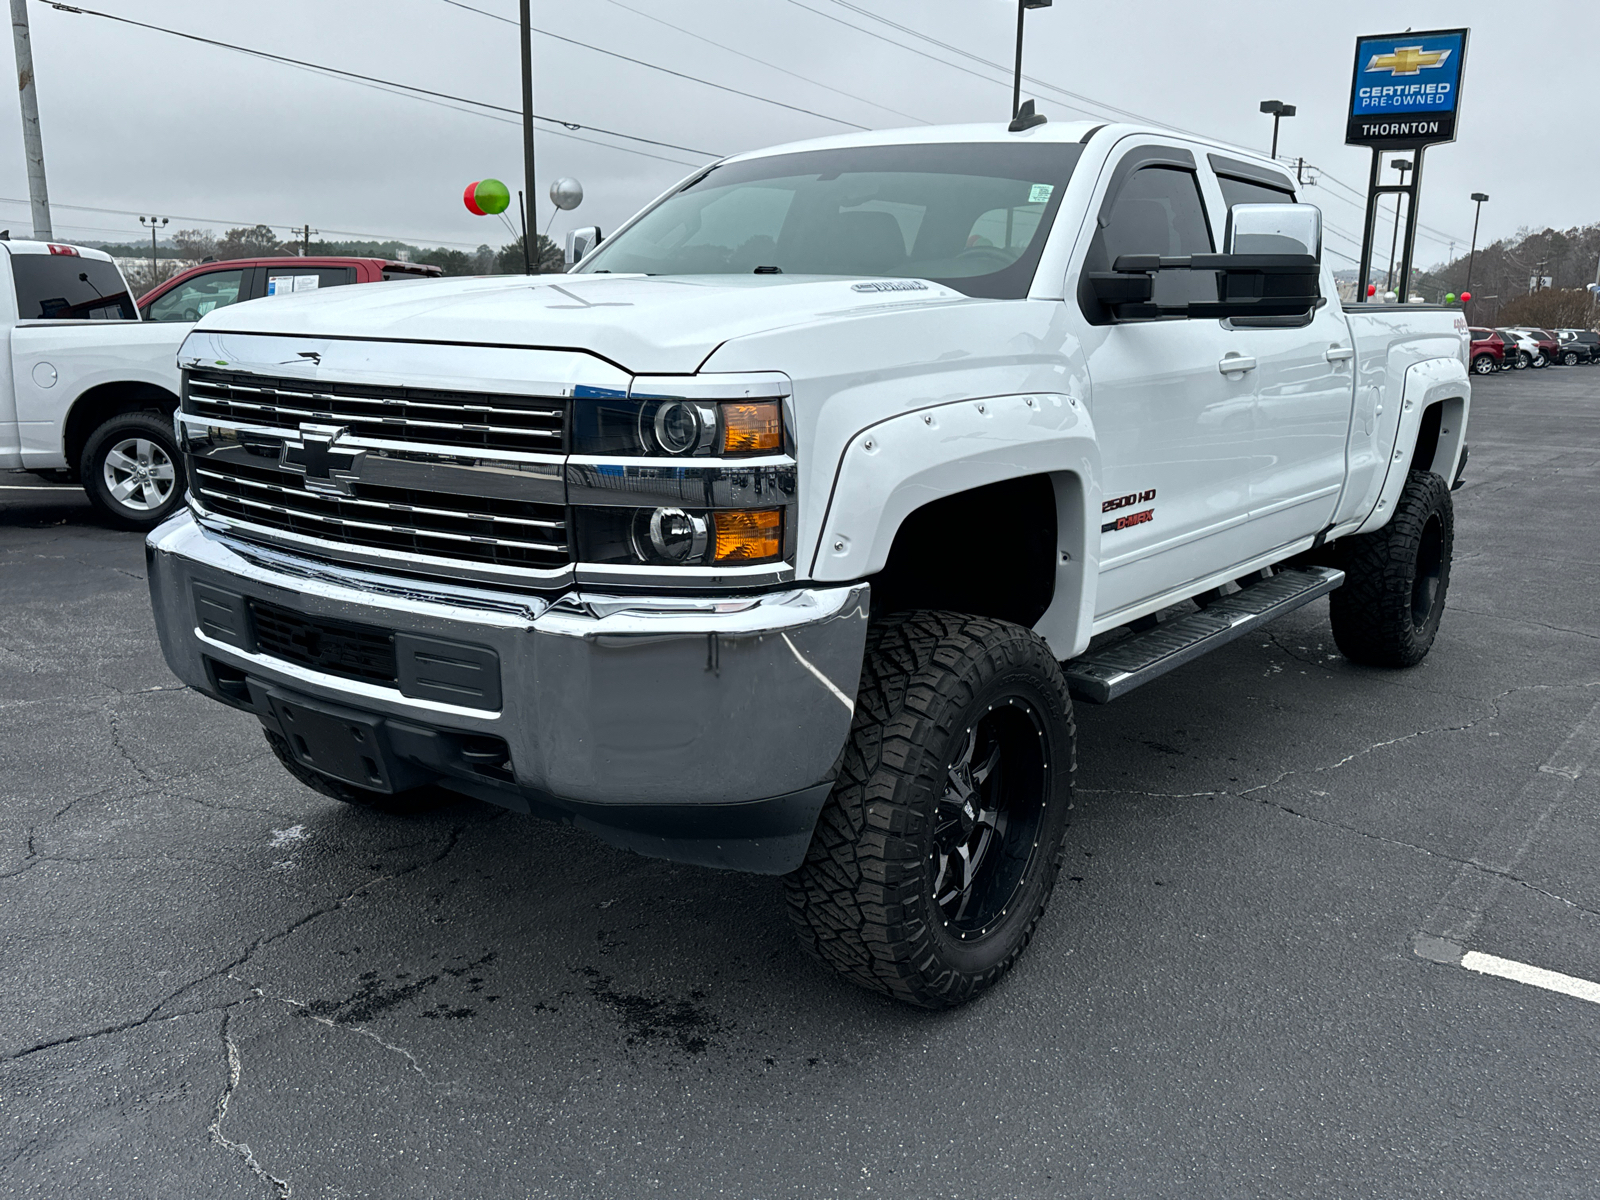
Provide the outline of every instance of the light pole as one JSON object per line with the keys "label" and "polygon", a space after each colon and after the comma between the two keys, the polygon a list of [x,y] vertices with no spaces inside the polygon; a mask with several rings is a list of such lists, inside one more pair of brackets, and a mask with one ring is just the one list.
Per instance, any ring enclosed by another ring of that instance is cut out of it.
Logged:
{"label": "light pole", "polygon": [[1024,19],[1026,10],[1052,7],[1052,0],[1019,0],[1018,7],[1016,59],[1014,82],[1013,121],[1020,113],[1024,33]]}
{"label": "light pole", "polygon": [[1472,275],[1475,258],[1476,239],[1478,232],[1482,204],[1489,199],[1489,195],[1479,192],[1471,193],[1471,198],[1476,204],[1474,224],[1466,283],[1462,291],[1470,293]]}
{"label": "light pole", "polygon": [[147,225],[151,232],[152,246],[152,273],[151,280],[152,286],[160,282],[157,278],[157,230],[168,226],[169,218],[152,216],[148,218],[140,215],[139,219],[141,226]]}
{"label": "light pole", "polygon": [[1271,155],[1275,160],[1277,156],[1279,134],[1279,121],[1284,118],[1296,116],[1297,106],[1285,104],[1278,100],[1265,100],[1260,103],[1260,112],[1273,116],[1273,131]]}
{"label": "light pole", "polygon": [[[1385,291],[1390,290],[1393,286],[1394,260],[1397,247],[1398,233],[1400,222],[1401,196],[1397,193],[1396,200],[1396,214],[1391,249],[1391,257],[1386,278]],[[1400,184],[1404,187],[1406,173],[1412,169],[1413,165],[1412,160],[1400,159],[1390,164],[1401,173]]]}

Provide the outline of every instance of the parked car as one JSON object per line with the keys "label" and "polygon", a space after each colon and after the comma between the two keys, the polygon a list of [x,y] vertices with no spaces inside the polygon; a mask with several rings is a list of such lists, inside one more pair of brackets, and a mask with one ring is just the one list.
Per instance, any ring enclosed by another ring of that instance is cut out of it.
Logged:
{"label": "parked car", "polygon": [[172,421],[180,390],[176,355],[189,328],[141,322],[125,279],[108,253],[88,247],[26,240],[2,240],[0,254],[0,333],[7,347],[0,356],[0,466],[80,483],[103,516],[124,528],[149,529],[181,505],[185,478]]}
{"label": "parked car", "polygon": [[1559,355],[1559,341],[1552,331],[1532,327],[1516,327],[1513,331],[1524,336],[1535,343],[1537,350],[1531,365],[1537,369],[1558,361]]}
{"label": "parked car", "polygon": [[[613,844],[677,862],[780,875],[803,945],[854,982],[930,1008],[963,1003],[1002,978],[1029,942],[1063,860],[1075,759],[1072,702],[1103,703],[1327,593],[1334,643],[1354,662],[1401,669],[1425,658],[1445,610],[1470,401],[1467,325],[1459,310],[1339,303],[1316,212],[1275,161],[1171,130],[1083,121],[870,132],[742,155],[699,171],[558,277],[466,280],[238,305],[203,317],[181,350],[190,505],[146,541],[155,621],[169,666],[198,692],[257,716],[283,767],[308,787],[350,804],[402,809],[433,784],[588,830]],[[1215,673],[1191,669],[1189,706],[1248,707]],[[1279,260],[1263,293],[1261,256]]]}
{"label": "parked car", "polygon": [[1480,327],[1470,327],[1471,342],[1469,356],[1472,371],[1480,376],[1490,374],[1506,368],[1507,342],[1496,330]]}
{"label": "parked car", "polygon": [[138,305],[143,319],[158,322],[193,322],[212,311],[246,300],[335,286],[400,279],[438,277],[443,274],[439,266],[372,258],[344,257],[284,257],[280,256],[207,262],[183,272],[139,297]]}
{"label": "parked car", "polygon": [[1575,365],[1580,362],[1592,364],[1600,359],[1600,333],[1590,330],[1565,329],[1556,331],[1560,343],[1559,360],[1566,365]]}
{"label": "parked car", "polygon": [[1538,343],[1527,335],[1511,329],[1498,329],[1497,331],[1507,344],[1504,368],[1521,370],[1535,365],[1535,359],[1541,355]]}

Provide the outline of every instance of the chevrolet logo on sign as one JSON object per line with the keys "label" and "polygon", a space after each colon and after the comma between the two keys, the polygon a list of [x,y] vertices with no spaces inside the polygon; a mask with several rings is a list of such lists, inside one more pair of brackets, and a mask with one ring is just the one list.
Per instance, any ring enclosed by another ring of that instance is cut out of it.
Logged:
{"label": "chevrolet logo on sign", "polygon": [[359,477],[359,468],[366,454],[365,449],[347,449],[336,446],[337,440],[348,431],[344,427],[301,424],[299,441],[285,439],[280,448],[280,465],[283,471],[303,476],[305,490],[319,493],[350,496]]}
{"label": "chevrolet logo on sign", "polygon": [[1357,42],[1350,107],[1347,111],[1347,143],[1383,150],[1417,149],[1455,139],[1468,30],[1457,29],[1362,37]]}
{"label": "chevrolet logo on sign", "polygon": [[1441,67],[1453,52],[1449,49],[1429,51],[1418,45],[1397,48],[1391,53],[1372,56],[1366,69],[1368,73],[1386,71],[1395,76],[1418,76],[1423,69]]}

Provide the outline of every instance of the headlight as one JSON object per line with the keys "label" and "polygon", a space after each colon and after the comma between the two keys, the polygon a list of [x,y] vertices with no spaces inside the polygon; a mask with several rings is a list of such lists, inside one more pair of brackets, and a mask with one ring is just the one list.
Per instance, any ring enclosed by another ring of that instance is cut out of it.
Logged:
{"label": "headlight", "polygon": [[574,406],[572,453],[590,455],[697,457],[735,457],[783,453],[784,445],[781,400],[721,402],[671,398],[581,400]]}
{"label": "headlight", "polygon": [[691,509],[664,506],[655,508],[581,507],[573,509],[579,561],[592,563],[670,566],[729,566],[768,563],[782,559],[784,543],[784,511],[780,509]]}

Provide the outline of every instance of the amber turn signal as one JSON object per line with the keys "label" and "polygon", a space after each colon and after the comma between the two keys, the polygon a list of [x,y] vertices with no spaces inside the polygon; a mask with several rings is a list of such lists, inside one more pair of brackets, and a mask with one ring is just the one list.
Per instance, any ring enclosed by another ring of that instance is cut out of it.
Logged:
{"label": "amber turn signal", "polygon": [[722,450],[724,454],[781,451],[783,445],[781,403],[777,401],[727,404],[722,406],[723,428],[723,443]]}
{"label": "amber turn signal", "polygon": [[713,513],[715,532],[714,562],[755,562],[779,557],[782,552],[782,510],[724,510]]}

